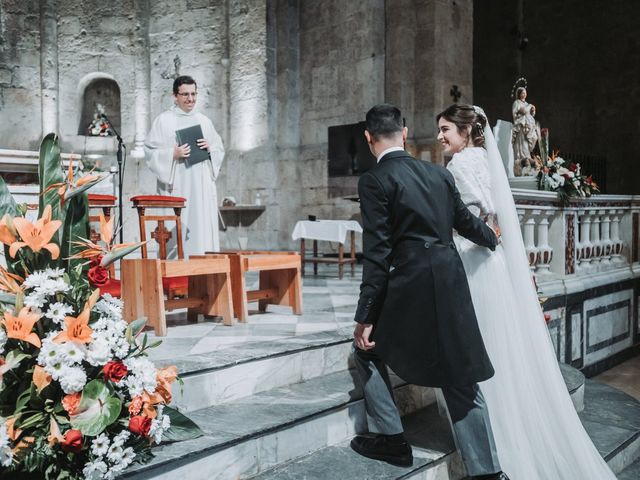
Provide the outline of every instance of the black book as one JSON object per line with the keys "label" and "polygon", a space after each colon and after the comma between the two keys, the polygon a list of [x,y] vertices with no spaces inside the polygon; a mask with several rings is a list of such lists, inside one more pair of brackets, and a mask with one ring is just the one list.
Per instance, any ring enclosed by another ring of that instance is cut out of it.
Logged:
{"label": "black book", "polygon": [[204,136],[200,124],[196,124],[196,125],[182,129],[176,130],[176,137],[178,145],[189,144],[191,150],[189,156],[185,158],[185,162],[188,168],[210,158],[209,153],[206,149],[201,149],[197,144],[197,140],[204,138]]}

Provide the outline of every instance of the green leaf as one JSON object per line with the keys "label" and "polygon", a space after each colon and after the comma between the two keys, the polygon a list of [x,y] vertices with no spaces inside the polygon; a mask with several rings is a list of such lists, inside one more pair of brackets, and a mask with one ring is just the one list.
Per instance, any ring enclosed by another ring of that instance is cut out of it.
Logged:
{"label": "green leaf", "polygon": [[199,426],[187,417],[175,409],[165,406],[163,410],[163,415],[168,415],[171,420],[171,426],[163,435],[163,440],[170,441],[182,441],[197,438],[203,435],[203,433]]}
{"label": "green leaf", "polygon": [[3,178],[0,175],[0,218],[7,214],[8,214],[12,217],[18,216],[18,207]]}
{"label": "green leaf", "polygon": [[16,301],[16,295],[2,291],[0,291],[0,303],[10,304],[11,305],[15,305]]}
{"label": "green leaf", "polygon": [[88,383],[83,390],[81,399],[78,409],[78,414],[71,417],[71,423],[72,427],[80,430],[84,435],[93,436],[97,436],[118,419],[122,408],[122,401],[118,398],[111,395],[111,390],[104,381],[97,379]]}
{"label": "green leaf", "polygon": [[46,205],[51,205],[52,209],[52,219],[64,220],[59,196],[55,188],[44,193],[51,185],[64,182],[64,177],[61,165],[60,151],[57,134],[53,133],[49,133],[43,139],[40,146],[39,157],[39,170],[38,168],[40,190],[41,194],[39,204],[39,218],[43,213]]}
{"label": "green leaf", "polygon": [[147,320],[145,316],[130,323],[126,331],[126,337],[129,343],[132,344],[134,343],[134,339],[138,336],[146,324]]}
{"label": "green leaf", "polygon": [[[90,235],[88,199],[86,195],[80,195],[65,203],[64,209],[65,213],[61,233],[61,259],[66,259],[73,255],[84,248],[74,243],[79,237],[86,238]],[[65,260],[69,263],[67,271],[69,271],[85,263],[84,259],[76,259],[72,260]]]}

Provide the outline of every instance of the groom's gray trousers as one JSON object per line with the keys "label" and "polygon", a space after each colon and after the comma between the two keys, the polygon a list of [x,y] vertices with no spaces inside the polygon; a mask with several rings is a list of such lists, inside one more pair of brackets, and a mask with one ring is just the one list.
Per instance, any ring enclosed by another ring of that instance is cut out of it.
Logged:
{"label": "groom's gray trousers", "polygon": [[[442,388],[453,427],[457,446],[469,476],[481,475],[495,473],[501,470],[496,451],[495,443],[485,402],[477,383],[467,386]],[[388,435],[401,433],[404,431],[398,410],[393,397],[393,393],[386,365],[372,350],[364,351],[354,347],[354,360],[364,394],[369,431]]]}

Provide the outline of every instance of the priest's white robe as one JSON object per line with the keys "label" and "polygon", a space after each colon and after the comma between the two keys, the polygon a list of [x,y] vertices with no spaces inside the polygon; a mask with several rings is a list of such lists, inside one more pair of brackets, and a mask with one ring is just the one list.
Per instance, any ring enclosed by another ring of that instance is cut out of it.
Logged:
{"label": "priest's white robe", "polygon": [[[204,115],[195,111],[185,112],[176,106],[162,113],[156,118],[146,139],[144,147],[147,167],[157,176],[157,194],[178,196],[186,198],[186,205],[181,214],[184,252],[185,256],[201,254],[207,251],[219,251],[218,202],[215,180],[218,176],[224,156],[224,149],[221,139],[210,120]],[[192,126],[200,123],[205,138],[209,144],[211,162],[206,161],[187,167],[183,158],[173,162],[173,151],[176,144],[176,130]],[[172,248],[171,256],[175,256],[175,249]]]}

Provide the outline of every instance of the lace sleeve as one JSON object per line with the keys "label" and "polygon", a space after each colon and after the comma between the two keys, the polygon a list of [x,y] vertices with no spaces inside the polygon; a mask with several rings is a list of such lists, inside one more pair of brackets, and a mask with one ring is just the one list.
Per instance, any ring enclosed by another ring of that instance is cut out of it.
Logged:
{"label": "lace sleeve", "polygon": [[453,157],[447,168],[453,175],[462,199],[465,204],[474,215],[481,217],[493,214],[494,210],[490,195],[490,180],[487,167],[486,158],[481,154],[485,151],[480,148],[467,148]]}

